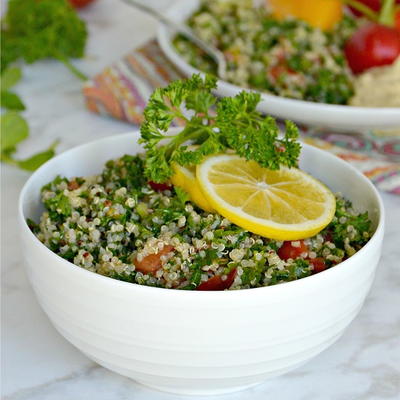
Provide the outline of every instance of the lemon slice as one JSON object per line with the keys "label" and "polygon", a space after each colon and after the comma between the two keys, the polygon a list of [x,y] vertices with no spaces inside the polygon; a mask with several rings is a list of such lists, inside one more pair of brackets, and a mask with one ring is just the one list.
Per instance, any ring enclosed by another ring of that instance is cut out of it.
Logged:
{"label": "lemon slice", "polygon": [[210,156],[201,164],[197,166],[196,176],[205,197],[214,209],[232,222],[249,231],[272,239],[283,240],[295,240],[310,237],[322,230],[333,218],[336,204],[334,196],[328,188],[316,179],[299,169],[282,167],[278,170],[270,170],[262,167],[254,161],[248,161],[236,155],[225,155]]}
{"label": "lemon slice", "polygon": [[195,167],[185,167],[180,165],[176,163],[173,163],[172,166],[174,173],[171,179],[172,184],[181,188],[188,193],[190,200],[202,209],[208,212],[212,212],[214,210],[201,191],[200,186],[196,178],[196,171]]}

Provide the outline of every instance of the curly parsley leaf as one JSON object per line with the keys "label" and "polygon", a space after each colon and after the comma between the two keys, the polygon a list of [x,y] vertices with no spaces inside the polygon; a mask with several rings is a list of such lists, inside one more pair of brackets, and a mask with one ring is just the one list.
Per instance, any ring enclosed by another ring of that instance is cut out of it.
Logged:
{"label": "curly parsley leaf", "polygon": [[233,98],[223,98],[218,105],[216,121],[222,135],[226,138],[228,146],[236,151],[236,153],[248,160],[254,160],[264,167],[272,169],[278,169],[280,165],[293,166],[297,164],[297,158],[300,151],[300,144],[295,140],[298,136],[298,129],[292,122],[286,122],[286,135],[281,139],[278,138],[279,134],[279,129],[274,118],[270,116],[264,117],[256,111],[256,107],[260,99],[260,94],[242,92]]}
{"label": "curly parsley leaf", "polygon": [[[141,141],[146,149],[145,175],[154,182],[165,182],[173,175],[171,163],[176,162],[181,165],[195,165],[200,163],[204,157],[230,149],[248,160],[254,160],[266,168],[277,169],[282,165],[296,167],[301,145],[297,142],[298,128],[291,122],[286,122],[286,132],[281,136],[275,120],[271,117],[262,115],[256,108],[260,100],[260,95],[255,93],[242,92],[234,97],[217,98],[211,91],[216,88],[217,80],[212,76],[193,75],[190,79],[171,82],[167,87],[155,89],[144,112],[145,120],[141,127]],[[178,122],[183,125],[182,131],[174,135],[169,132],[169,128]]]}

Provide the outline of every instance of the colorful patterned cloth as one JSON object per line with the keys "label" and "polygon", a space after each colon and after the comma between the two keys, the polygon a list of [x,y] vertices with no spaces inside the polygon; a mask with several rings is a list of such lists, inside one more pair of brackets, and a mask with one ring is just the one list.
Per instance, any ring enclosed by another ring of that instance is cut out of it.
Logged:
{"label": "colorful patterned cloth", "polygon": [[[152,40],[129,54],[119,61],[107,68],[85,84],[83,91],[88,109],[96,113],[127,121],[138,126],[143,120],[143,110],[150,95],[156,87],[167,85],[172,80],[182,78],[182,74],[166,59],[155,40]],[[379,189],[400,195],[400,136],[382,136],[372,132],[360,134],[342,134],[301,127],[302,138],[308,143],[324,149],[338,156],[352,164],[374,182]]]}

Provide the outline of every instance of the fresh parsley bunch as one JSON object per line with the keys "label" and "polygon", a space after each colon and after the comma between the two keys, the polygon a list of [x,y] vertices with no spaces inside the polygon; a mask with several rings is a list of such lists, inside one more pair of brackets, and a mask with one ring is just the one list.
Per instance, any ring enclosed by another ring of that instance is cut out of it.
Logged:
{"label": "fresh parsley bunch", "polygon": [[[149,180],[160,183],[167,181],[174,174],[170,164],[174,162],[184,166],[190,166],[198,164],[207,156],[231,149],[244,158],[258,162],[261,166],[271,169],[278,169],[282,165],[290,167],[296,166],[301,147],[297,141],[298,129],[294,123],[286,120],[286,131],[280,138],[279,129],[274,118],[262,115],[256,108],[260,100],[260,95],[256,93],[242,92],[234,97],[217,98],[211,91],[216,88],[217,80],[212,76],[203,77],[194,74],[190,79],[174,81],[166,87],[156,89],[152,95],[144,112],[145,120],[141,127],[141,137],[140,142],[144,144],[146,151],[145,174]],[[168,131],[171,125],[178,121],[185,125],[177,135]],[[196,147],[188,146],[195,143]]]}
{"label": "fresh parsley bunch", "polygon": [[26,63],[32,63],[38,60],[48,58],[54,58],[59,60],[77,76],[82,79],[87,78],[69,62],[69,58],[79,58],[83,57],[87,36],[87,32],[85,24],[78,16],[76,12],[67,0],[9,0],[7,12],[1,23],[1,71],[13,62],[23,58]]}
{"label": "fresh parsley bunch", "polygon": [[1,22],[1,110],[9,110],[1,113],[0,120],[0,161],[8,163],[30,171],[34,170],[54,156],[58,141],[54,142],[49,148],[24,160],[18,159],[14,157],[19,144],[29,136],[29,127],[26,121],[18,111],[23,111],[26,107],[17,94],[10,90],[21,78],[21,69],[11,66],[14,62],[22,60],[28,63],[47,58],[54,58],[62,62],[75,75],[81,79],[86,79],[86,76],[71,64],[69,58],[79,58],[83,56],[87,37],[87,32],[85,24],[78,16],[76,12],[67,0],[9,0],[7,12]]}

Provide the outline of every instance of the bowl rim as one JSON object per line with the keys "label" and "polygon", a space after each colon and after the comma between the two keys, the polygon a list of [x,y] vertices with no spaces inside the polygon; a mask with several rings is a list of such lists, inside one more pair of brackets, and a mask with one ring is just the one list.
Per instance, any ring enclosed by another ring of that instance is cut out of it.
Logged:
{"label": "bowl rim", "polygon": [[180,296],[186,296],[186,298],[194,298],[198,296],[209,299],[214,297],[220,300],[224,298],[234,298],[240,296],[257,296],[266,291],[270,294],[280,290],[292,290],[302,285],[316,285],[324,279],[334,275],[340,274],[347,265],[353,263],[362,256],[371,247],[375,244],[379,245],[380,236],[383,236],[385,213],[382,199],[378,191],[369,179],[351,165],[338,157],[320,148],[301,142],[302,146],[317,152],[324,152],[324,157],[330,158],[352,170],[367,186],[374,196],[376,202],[378,219],[376,228],[372,236],[366,245],[346,260],[320,273],[296,280],[269,286],[234,290],[212,291],[182,290],[148,286],[114,279],[82,268],[54,253],[37,238],[28,226],[23,210],[26,195],[35,178],[41,171],[49,169],[59,159],[77,151],[90,149],[94,144],[111,142],[117,140],[138,135],[139,129],[94,140],[69,149],[59,154],[45,163],[28,178],[20,192],[18,200],[18,212],[17,216],[20,227],[20,236],[25,235],[36,246],[46,253],[46,256],[61,264],[56,266],[58,269],[61,265],[73,273],[112,286],[133,290],[137,290],[150,294],[158,294],[169,297]]}
{"label": "bowl rim", "polygon": [[[359,118],[374,113],[378,113],[381,118],[388,116],[392,116],[400,111],[398,107],[365,107],[346,105],[322,103],[284,97],[267,93],[260,90],[242,87],[218,78],[218,87],[223,90],[236,91],[240,91],[245,90],[260,93],[263,101],[269,102],[273,101],[276,104],[285,105],[288,107],[308,107],[308,111],[319,112],[330,112],[341,113],[340,116],[349,115],[354,116],[355,112]],[[206,73],[194,67],[185,61],[174,48],[170,39],[170,30],[160,22],[157,29],[157,40],[160,47],[169,60],[183,72],[186,68],[192,74],[196,73],[204,76]],[[175,0],[171,6],[166,10],[166,14],[171,17],[171,15],[181,9],[187,0]],[[194,5],[194,0],[190,0]]]}

